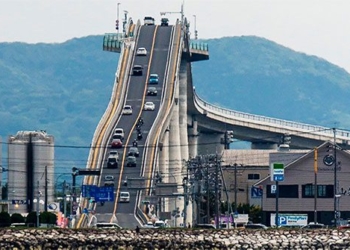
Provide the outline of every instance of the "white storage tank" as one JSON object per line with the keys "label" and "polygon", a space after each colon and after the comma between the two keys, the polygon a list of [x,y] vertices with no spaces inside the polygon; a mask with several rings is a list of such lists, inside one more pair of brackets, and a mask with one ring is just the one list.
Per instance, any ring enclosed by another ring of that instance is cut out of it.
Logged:
{"label": "white storage tank", "polygon": [[[9,213],[27,213],[31,211],[36,211],[37,204],[33,202],[37,197],[39,193],[41,194],[39,200],[39,208],[41,212],[45,210],[44,201],[45,203],[45,183],[47,180],[47,205],[54,201],[54,140],[53,136],[47,134],[46,131],[20,131],[14,136],[10,136],[8,139],[8,198],[10,202]],[[47,178],[45,178],[45,169],[47,169]],[[32,148],[29,147],[30,141],[32,142]],[[12,204],[12,201],[16,201],[17,204]]]}

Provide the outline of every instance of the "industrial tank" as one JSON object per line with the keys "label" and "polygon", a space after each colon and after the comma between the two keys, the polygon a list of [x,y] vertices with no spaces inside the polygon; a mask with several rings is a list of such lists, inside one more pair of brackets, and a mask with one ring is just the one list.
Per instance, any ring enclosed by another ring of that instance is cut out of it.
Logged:
{"label": "industrial tank", "polygon": [[[8,141],[8,198],[10,202],[9,211],[11,213],[26,213],[37,210],[38,206],[35,202],[39,195],[39,207],[40,211],[45,210],[44,201],[45,203],[45,183],[47,183],[47,205],[54,201],[54,140],[53,136],[47,134],[46,131],[20,131],[14,136],[9,136]],[[45,169],[47,169],[47,176],[45,173]],[[12,204],[13,202],[17,204]]]}

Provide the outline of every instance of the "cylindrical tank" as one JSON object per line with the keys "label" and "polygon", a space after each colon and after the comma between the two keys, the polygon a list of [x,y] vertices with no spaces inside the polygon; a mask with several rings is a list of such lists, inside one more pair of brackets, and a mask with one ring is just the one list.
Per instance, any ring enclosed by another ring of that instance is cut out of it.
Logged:
{"label": "cylindrical tank", "polygon": [[[9,136],[8,141],[8,198],[10,202],[9,213],[26,213],[37,210],[37,198],[39,195],[39,207],[40,211],[45,210],[44,201],[45,203],[45,195],[47,195],[47,205],[54,201],[54,140],[53,136],[47,134],[46,131],[20,131],[14,136]],[[45,194],[45,184],[47,181],[47,194]],[[47,178],[45,178],[45,169],[47,169]],[[19,204],[12,204],[13,201]],[[31,140],[31,149],[29,146]]]}

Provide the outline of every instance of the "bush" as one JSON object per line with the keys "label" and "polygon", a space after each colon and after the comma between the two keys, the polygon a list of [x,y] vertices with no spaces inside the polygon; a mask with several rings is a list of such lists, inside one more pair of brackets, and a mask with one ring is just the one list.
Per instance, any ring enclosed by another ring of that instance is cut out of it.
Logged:
{"label": "bush", "polygon": [[27,226],[34,225],[38,224],[37,223],[37,216],[36,211],[31,211],[33,212],[28,213],[26,220],[26,222]]}
{"label": "bush", "polygon": [[0,212],[0,227],[9,227],[11,224],[11,218],[9,214],[10,213],[4,212]]}
{"label": "bush", "polygon": [[50,212],[44,212],[40,214],[40,223],[51,224],[56,224],[57,218],[57,217],[54,213]]}
{"label": "bush", "polygon": [[25,223],[25,219],[22,215],[18,213],[15,213],[11,215],[11,223]]}

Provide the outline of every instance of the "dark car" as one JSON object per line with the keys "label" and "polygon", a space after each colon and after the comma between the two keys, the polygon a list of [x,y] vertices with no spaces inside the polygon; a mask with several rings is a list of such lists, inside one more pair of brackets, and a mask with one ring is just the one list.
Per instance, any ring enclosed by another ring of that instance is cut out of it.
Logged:
{"label": "dark car", "polygon": [[107,163],[107,168],[118,168],[118,162],[117,158],[113,157],[109,157]]}
{"label": "dark car", "polygon": [[128,156],[126,162],[126,167],[136,167],[136,157],[134,156]]}
{"label": "dark car", "polygon": [[161,26],[168,26],[169,19],[167,18],[161,18]]}
{"label": "dark car", "polygon": [[140,65],[134,65],[133,70],[133,75],[142,75],[143,71],[143,67]]}
{"label": "dark car", "polygon": [[130,147],[129,151],[128,152],[128,156],[133,156],[138,157],[139,155],[139,151],[137,147]]}
{"label": "dark car", "polygon": [[157,96],[157,91],[156,87],[148,87],[147,91],[147,95],[152,96]]}

